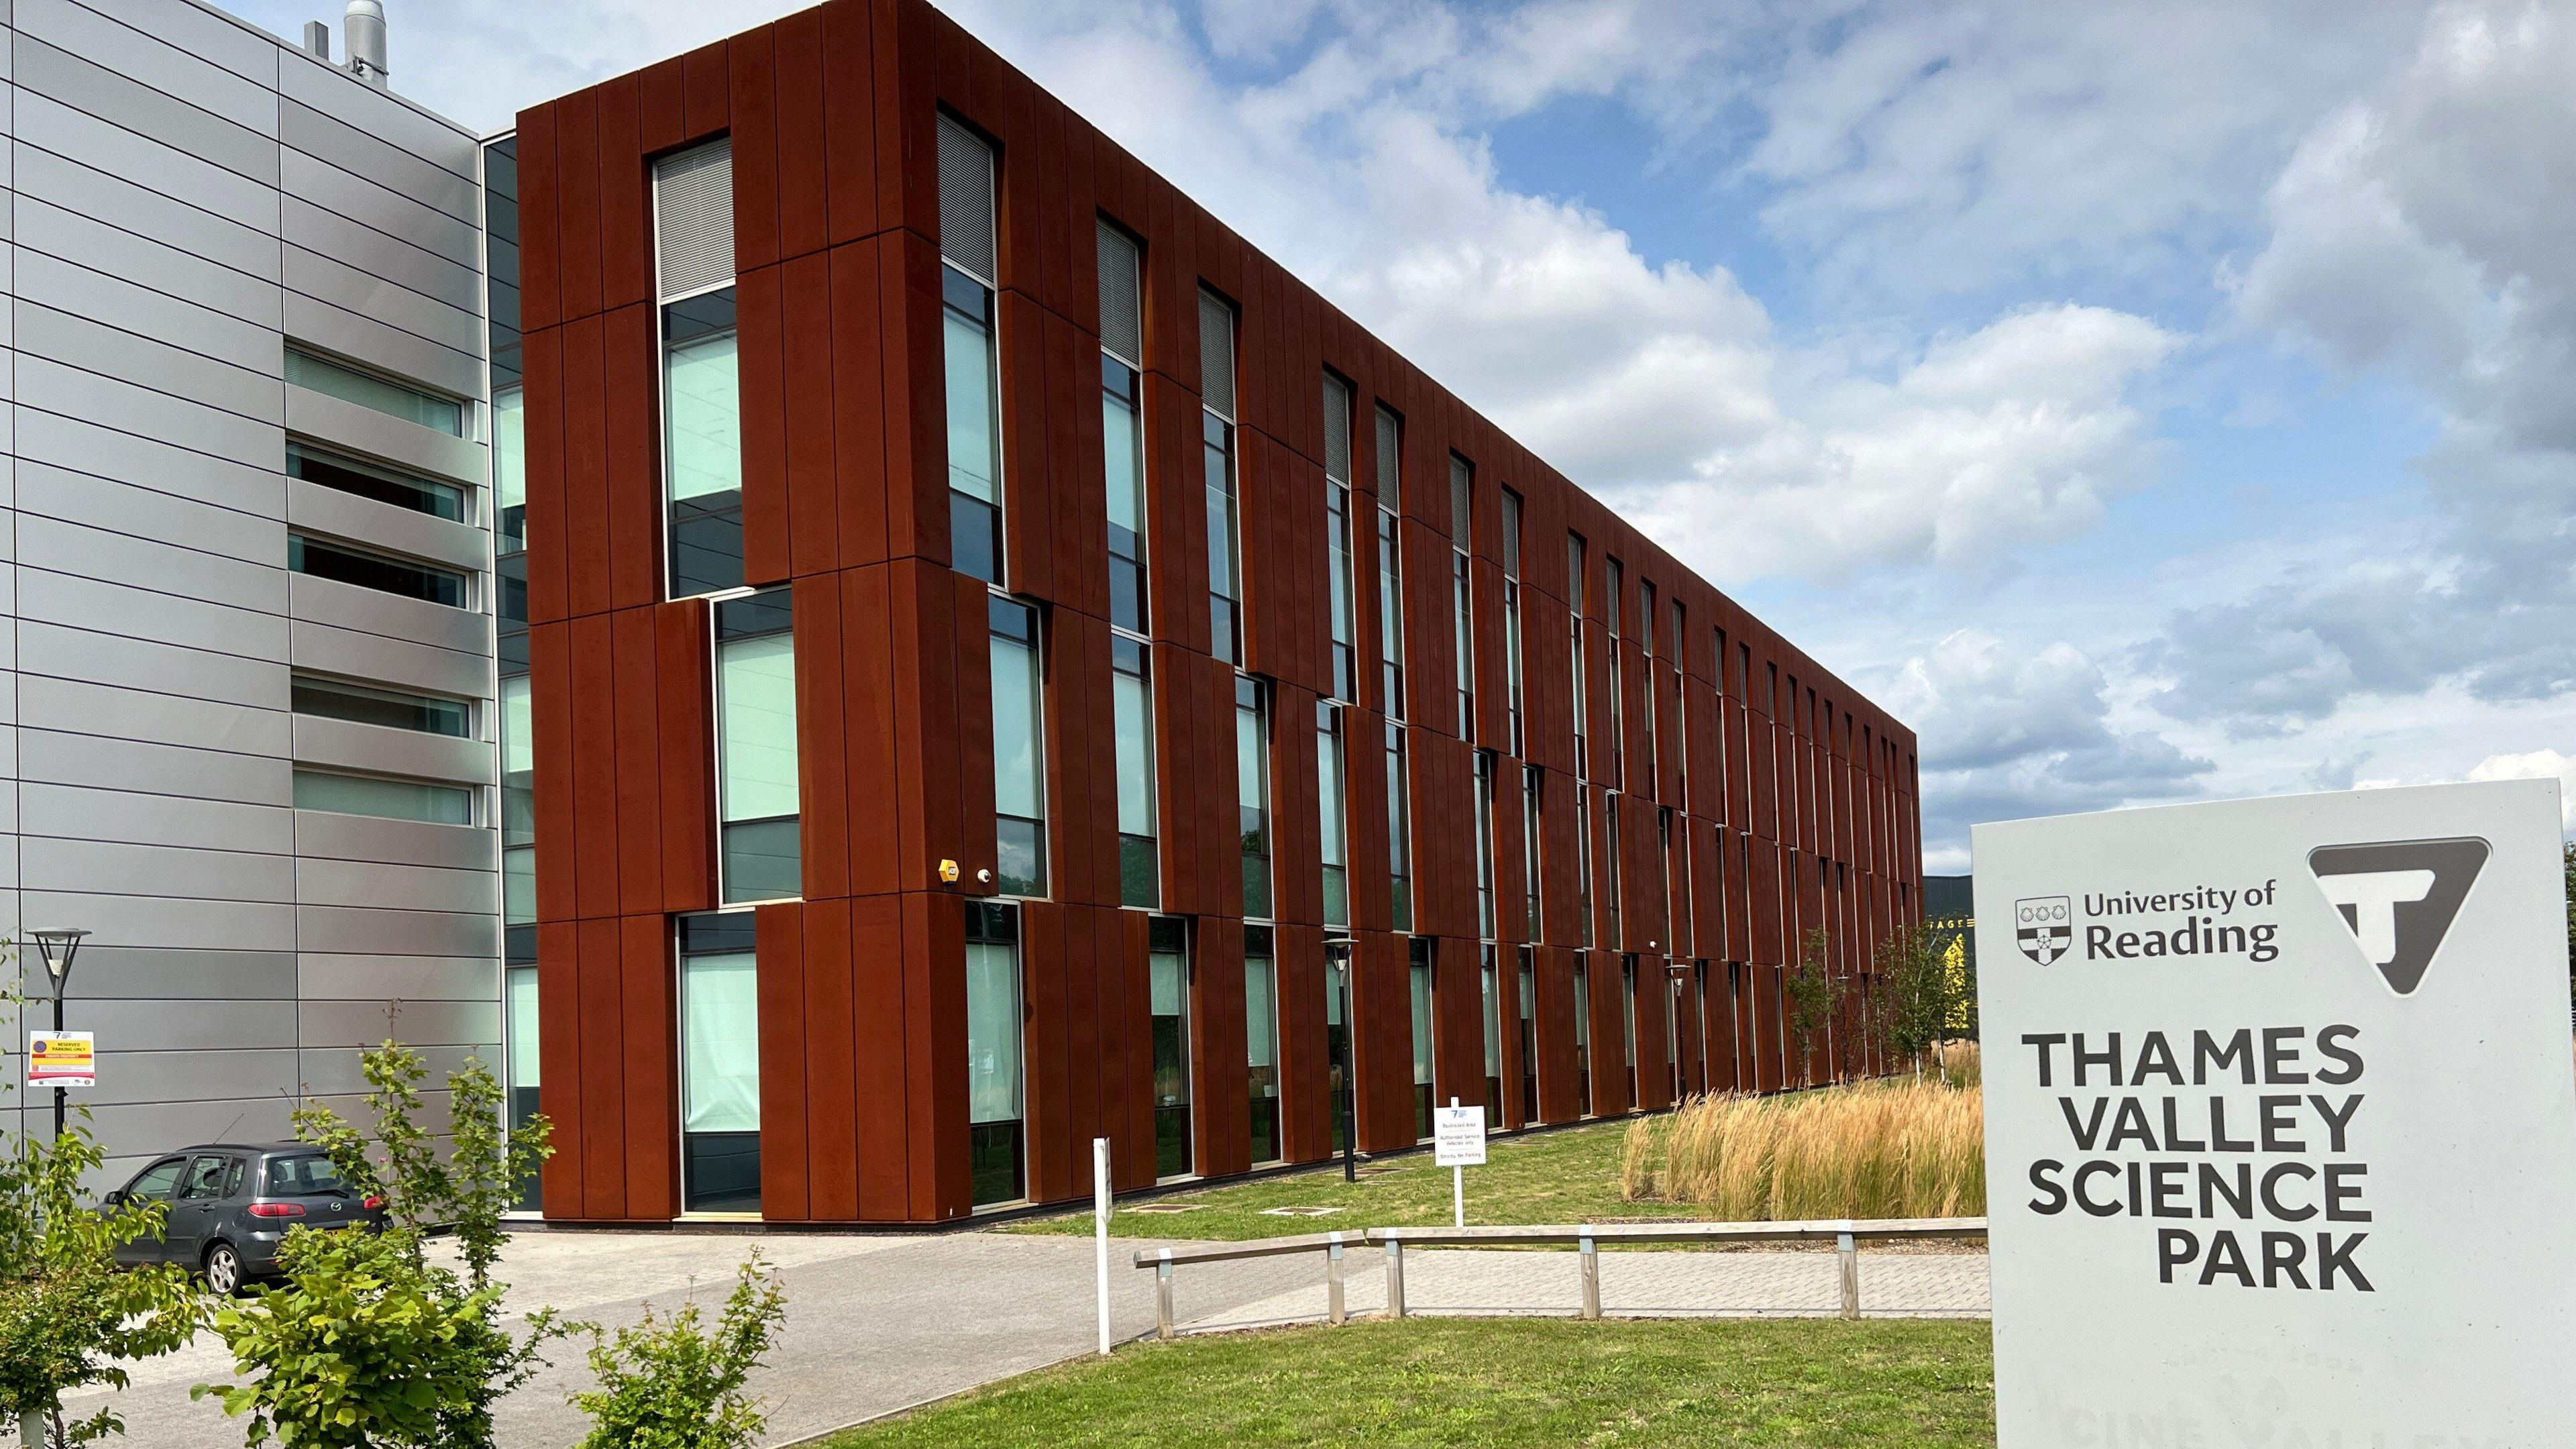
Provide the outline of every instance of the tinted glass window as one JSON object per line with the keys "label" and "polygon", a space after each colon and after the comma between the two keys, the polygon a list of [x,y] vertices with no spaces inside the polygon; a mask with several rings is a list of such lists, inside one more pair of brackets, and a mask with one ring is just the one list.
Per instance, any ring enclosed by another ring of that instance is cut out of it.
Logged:
{"label": "tinted glass window", "polygon": [[174,1193],[186,1162],[185,1158],[172,1158],[154,1164],[137,1177],[129,1189],[130,1196],[140,1199],[165,1200]]}
{"label": "tinted glass window", "polygon": [[285,351],[285,376],[287,382],[454,436],[464,436],[463,409],[460,403],[291,348]]}
{"label": "tinted glass window", "polygon": [[468,735],[469,708],[464,702],[299,675],[292,680],[291,700],[293,712],[462,738]]}
{"label": "tinted glass window", "polygon": [[453,521],[464,520],[465,492],[457,486],[377,465],[313,450],[299,444],[290,444],[287,455],[289,475],[333,489]]}
{"label": "tinted glass window", "polygon": [[229,1162],[224,1181],[223,1196],[228,1199],[238,1196],[241,1192],[246,1174],[246,1165],[241,1159],[233,1159]]}
{"label": "tinted glass window", "polygon": [[290,533],[288,566],[291,571],[454,607],[464,605],[465,579],[461,573],[360,551]]}
{"label": "tinted glass window", "polygon": [[294,808],[454,825],[471,825],[473,792],[467,787],[349,775],[298,768],[293,773]]}
{"label": "tinted glass window", "polygon": [[221,1196],[221,1184],[228,1162],[227,1158],[212,1156],[201,1156],[193,1159],[180,1194],[183,1199],[213,1199]]}
{"label": "tinted glass window", "polygon": [[348,1195],[348,1187],[337,1166],[326,1157],[314,1155],[270,1159],[266,1165],[266,1192],[274,1196],[333,1194]]}

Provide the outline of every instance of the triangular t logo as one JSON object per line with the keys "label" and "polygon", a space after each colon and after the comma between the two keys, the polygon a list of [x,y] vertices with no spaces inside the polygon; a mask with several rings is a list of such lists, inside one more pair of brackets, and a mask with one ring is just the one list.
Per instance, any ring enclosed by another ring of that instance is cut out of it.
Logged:
{"label": "triangular t logo", "polygon": [[2484,839],[2465,837],[2323,846],[2311,850],[2307,861],[2328,901],[2337,907],[2367,958],[2399,996],[2411,994],[2423,977],[2492,849]]}

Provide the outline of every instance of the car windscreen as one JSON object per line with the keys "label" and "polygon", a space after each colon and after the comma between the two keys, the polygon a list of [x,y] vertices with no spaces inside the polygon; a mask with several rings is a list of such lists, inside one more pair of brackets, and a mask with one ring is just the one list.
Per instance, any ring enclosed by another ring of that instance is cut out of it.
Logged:
{"label": "car windscreen", "polygon": [[319,1195],[327,1194],[349,1195],[349,1190],[337,1166],[326,1157],[315,1155],[271,1158],[266,1166],[266,1193],[273,1196]]}

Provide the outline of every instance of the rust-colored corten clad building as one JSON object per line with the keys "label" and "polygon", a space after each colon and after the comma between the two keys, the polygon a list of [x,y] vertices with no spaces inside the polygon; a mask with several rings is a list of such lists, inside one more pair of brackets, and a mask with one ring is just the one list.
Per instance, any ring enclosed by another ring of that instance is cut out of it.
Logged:
{"label": "rust-colored corten clad building", "polygon": [[1482,1101],[1503,1128],[1664,1107],[1685,1091],[1774,1087],[1868,1061],[1858,1004],[1806,1053],[1789,1032],[1781,968],[1819,930],[1838,972],[1865,973],[1871,943],[1916,914],[1920,869],[1913,734],[1691,573],[920,0],[840,0],[522,113],[519,172],[541,1091],[558,1147],[542,1186],[548,1216],[605,1221],[748,1212],[776,1221],[943,1221],[991,1204],[1087,1196],[1094,1136],[1110,1137],[1118,1189],[1326,1158],[1351,1120],[1362,1151],[1414,1145],[1436,1100]]}

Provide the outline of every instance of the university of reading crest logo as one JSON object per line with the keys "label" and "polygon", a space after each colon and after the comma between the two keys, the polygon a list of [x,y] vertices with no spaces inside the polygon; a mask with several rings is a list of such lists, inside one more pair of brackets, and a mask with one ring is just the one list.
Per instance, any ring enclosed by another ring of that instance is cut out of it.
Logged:
{"label": "university of reading crest logo", "polygon": [[2014,917],[2017,944],[2022,953],[2036,964],[2043,966],[2051,965],[2072,947],[2072,914],[2069,896],[2019,899],[2015,904]]}

